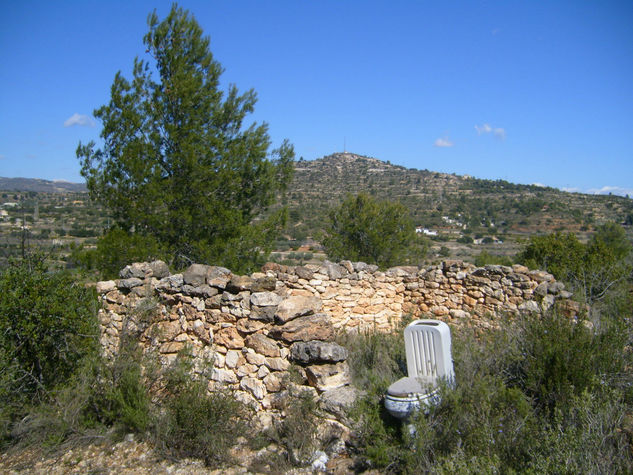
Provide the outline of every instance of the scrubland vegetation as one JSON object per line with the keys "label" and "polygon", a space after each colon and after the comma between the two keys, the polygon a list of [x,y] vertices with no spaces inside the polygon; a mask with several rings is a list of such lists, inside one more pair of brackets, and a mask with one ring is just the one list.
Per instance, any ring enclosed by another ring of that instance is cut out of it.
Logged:
{"label": "scrubland vegetation", "polygon": [[[254,448],[275,447],[253,469],[273,471],[307,463],[318,446],[315,433],[320,411],[315,401],[303,395],[284,408],[286,418],[265,432],[252,425],[253,415],[227,391],[207,391],[205,375],[190,378],[185,354],[170,368],[160,369],[151,355],[141,355],[131,334],[115,361],[104,361],[99,353],[96,295],[78,282],[88,277],[114,277],[125,264],[161,257],[177,269],[194,261],[227,266],[237,273],[256,268],[276,246],[288,263],[312,260],[323,244],[329,257],[365,260],[383,266],[426,263],[431,259],[457,257],[463,248],[477,265],[521,263],[553,272],[585,307],[575,320],[553,313],[501,319],[497,329],[476,335],[466,327],[452,328],[456,386],[441,388],[441,402],[428,413],[415,416],[413,434],[385,413],[382,398],[388,385],[403,375],[405,365],[402,332],[340,335],[340,342],[350,349],[354,383],[363,393],[349,414],[354,436],[348,449],[357,472],[372,468],[388,473],[633,473],[633,309],[631,244],[625,227],[633,223],[633,206],[628,198],[587,196],[538,187],[488,181],[398,167],[373,159],[342,154],[312,163],[294,162],[292,147],[285,142],[273,152],[265,125],[242,126],[245,117],[254,110],[255,93],[218,90],[221,67],[210,54],[208,41],[191,15],[175,6],[165,21],[151,15],[145,43],[152,61],[136,61],[132,82],[116,74],[110,103],[95,111],[104,124],[102,150],[89,143],[77,148],[92,201],[54,197],[40,209],[35,194],[3,196],[21,202],[4,246],[0,282],[0,442],[4,450],[36,445],[53,449],[132,433],[152,443],[165,457],[197,457],[213,468],[230,466],[230,449],[245,437]],[[29,252],[40,213],[59,217],[36,228],[40,241],[60,240],[61,252],[40,257]],[[415,235],[416,225],[441,231],[429,239]],[[82,209],[82,221],[67,218],[73,203]],[[496,252],[499,236],[515,246]],[[300,251],[297,245],[314,242],[314,249]],[[153,77],[148,69],[153,60],[160,66]]]}
{"label": "scrubland vegetation", "polygon": [[[358,472],[373,468],[386,473],[627,473],[633,470],[633,324],[631,284],[631,247],[618,228],[608,224],[587,244],[573,248],[583,257],[563,262],[570,236],[552,235],[529,242],[518,259],[526,261],[536,254],[548,262],[555,274],[582,267],[581,275],[610,275],[610,283],[593,294],[591,311],[573,319],[554,313],[501,318],[497,329],[477,334],[467,327],[453,327],[453,353],[457,385],[441,387],[441,403],[411,421],[416,431],[410,432],[384,411],[383,399],[387,386],[403,375],[406,367],[402,330],[391,333],[341,334],[338,341],[349,349],[353,383],[363,392],[348,415],[354,434],[347,449]],[[161,370],[151,355],[141,355],[131,334],[115,362],[102,361],[98,351],[95,295],[64,272],[49,272],[41,259],[30,256],[3,269],[0,278],[0,394],[4,402],[0,412],[0,435],[4,449],[37,445],[57,449],[104,438],[115,440],[130,432],[151,443],[166,457],[197,457],[213,468],[231,465],[230,448],[249,439],[252,448],[275,447],[253,463],[253,469],[267,471],[306,464],[319,446],[315,434],[320,409],[307,395],[290,400],[284,421],[263,432],[252,425],[253,415],[227,391],[207,392],[205,376],[191,378],[185,353],[174,366]],[[566,281],[583,298],[584,281]],[[614,261],[622,274],[612,273]],[[569,278],[579,274],[572,272],[560,275]],[[591,256],[599,248],[600,259]]]}
{"label": "scrubland vegetation", "polygon": [[476,336],[468,328],[453,328],[453,354],[457,383],[455,388],[442,387],[441,402],[426,415],[420,413],[413,419],[414,435],[385,412],[381,401],[388,385],[404,375],[404,351],[401,334],[388,335],[376,334],[353,338],[356,382],[368,391],[353,411],[358,423],[355,449],[362,468],[374,467],[390,473],[627,473],[633,470],[631,413],[633,403],[630,301],[612,302],[611,313],[604,314],[597,329],[553,313],[538,318],[534,316],[502,321],[498,330]]}

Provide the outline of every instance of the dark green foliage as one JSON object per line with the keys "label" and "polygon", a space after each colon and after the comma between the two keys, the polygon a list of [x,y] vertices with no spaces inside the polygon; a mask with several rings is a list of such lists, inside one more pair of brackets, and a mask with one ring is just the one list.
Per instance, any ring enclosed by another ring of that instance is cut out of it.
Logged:
{"label": "dark green foliage", "polygon": [[280,471],[286,467],[305,465],[310,459],[317,447],[316,431],[319,418],[317,407],[317,402],[311,393],[307,391],[303,391],[298,394],[287,398],[282,408],[286,416],[265,433],[268,440],[283,448],[283,452],[277,454],[277,461],[274,457],[269,462],[274,465],[275,469]]}
{"label": "dark green foliage", "polygon": [[440,256],[443,257],[449,257],[451,253],[450,249],[449,248],[445,246],[441,246],[439,253]]}
{"label": "dark green foliage", "polygon": [[563,280],[567,281],[574,275],[578,275],[585,249],[583,245],[573,233],[555,233],[544,236],[532,236],[526,247],[517,258],[519,262],[521,262],[531,268],[538,268],[546,270],[551,273],[559,280]]}
{"label": "dark green foliage", "polygon": [[602,300],[605,296],[631,279],[633,269],[631,245],[622,228],[614,223],[608,223],[599,227],[589,243],[583,244],[572,234],[555,233],[545,236],[534,236],[521,253],[517,256],[517,260],[531,267],[544,269],[551,273],[559,280],[566,282],[575,293],[586,303],[593,304]]}
{"label": "dark green foliage", "polygon": [[122,268],[133,262],[146,262],[158,259],[168,260],[168,253],[164,245],[151,235],[144,235],[137,233],[129,233],[116,226],[109,230],[98,240],[96,249],[87,249],[82,246],[73,249],[69,262],[84,269],[98,269],[104,278],[116,278]]}
{"label": "dark green foliage", "polygon": [[281,210],[256,220],[275,200],[277,193],[285,189],[292,175],[294,150],[287,142],[269,153],[270,141],[266,124],[245,125],[245,117],[252,112],[257,98],[253,90],[240,94],[234,85],[225,92],[219,89],[222,66],[214,59],[209,47],[209,40],[189,13],[174,5],[166,18],[160,22],[155,12],[148,17],[149,31],[143,39],[150,60],[135,59],[132,82],[117,73],[112,86],[110,103],[94,111],[94,115],[104,123],[101,135],[104,147],[96,149],[94,143],[80,144],[77,151],[91,196],[105,206],[121,229],[145,236],[152,236],[169,251],[177,265],[193,261],[226,265],[237,272],[250,268],[267,248],[285,220],[285,212]]}
{"label": "dark green foliage", "polygon": [[406,374],[406,361],[402,328],[398,331],[388,334],[373,332],[354,334],[343,334],[339,336],[338,342],[349,350],[348,360],[354,385],[365,392],[357,402],[351,413],[352,418],[357,421],[355,428],[355,442],[361,452],[378,467],[386,467],[405,456],[406,447],[402,447],[401,440],[400,423],[386,412],[382,403],[382,398],[389,385]]}
{"label": "dark green foliage", "polygon": [[349,194],[341,205],[330,211],[326,237],[323,242],[329,257],[336,260],[346,259],[374,264],[385,267],[410,263],[417,264],[426,252],[427,242],[422,238],[416,236],[415,227],[406,207],[400,203],[377,200],[364,192],[354,196]]}
{"label": "dark green foliage", "polygon": [[500,265],[511,266],[513,263],[511,258],[507,256],[502,256],[491,254],[486,251],[482,251],[474,260],[474,264],[479,267],[482,267],[486,265]]}
{"label": "dark green foliage", "polygon": [[114,363],[110,365],[104,365],[100,368],[102,373],[100,380],[105,382],[100,391],[104,398],[102,403],[95,403],[94,407],[101,410],[103,414],[94,414],[101,417],[101,421],[114,426],[126,433],[143,433],[149,428],[150,424],[152,408],[149,390],[150,372],[146,370],[144,375],[143,367],[151,367],[151,361],[143,361],[140,351],[132,342],[125,342],[121,348]]}
{"label": "dark green foliage", "polygon": [[98,332],[96,314],[96,298],[94,290],[75,284],[69,274],[58,272],[48,272],[43,259],[36,256],[30,256],[24,260],[12,263],[0,273],[0,398],[3,402],[0,412],[10,413],[14,406],[18,414],[23,404],[46,399],[47,393],[59,384],[65,382],[79,366],[84,357],[94,354],[98,347]]}
{"label": "dark green foliage", "polygon": [[204,460],[207,466],[220,467],[231,460],[230,449],[237,441],[238,436],[249,436],[249,412],[243,404],[236,400],[230,392],[218,390],[211,393],[207,393],[207,385],[204,381],[193,379],[185,355],[180,355],[180,359],[165,375],[167,383],[165,389],[166,393],[161,402],[162,411],[152,429],[151,439],[164,455],[175,457],[192,457]]}

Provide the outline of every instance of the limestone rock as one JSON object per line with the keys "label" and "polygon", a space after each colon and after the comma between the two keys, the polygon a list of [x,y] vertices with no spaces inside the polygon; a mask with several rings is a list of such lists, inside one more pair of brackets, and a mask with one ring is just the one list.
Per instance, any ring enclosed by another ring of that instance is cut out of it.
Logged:
{"label": "limestone rock", "polygon": [[321,310],[323,303],[318,297],[312,297],[295,295],[285,298],[278,306],[275,315],[275,321],[282,324],[299,317],[316,313]]}
{"label": "limestone rock", "polygon": [[265,385],[268,392],[279,392],[282,388],[282,380],[281,376],[277,373],[269,373],[263,380],[264,385]]}
{"label": "limestone rock", "polygon": [[229,281],[226,286],[227,291],[233,293],[237,293],[245,291],[250,291],[252,287],[253,283],[253,279],[249,276],[245,276],[233,275]]}
{"label": "limestone rock", "polygon": [[255,292],[251,294],[250,299],[251,304],[260,307],[277,306],[282,302],[283,298],[277,294],[272,292],[264,291],[266,292]]}
{"label": "limestone rock", "polygon": [[126,266],[120,271],[119,276],[123,279],[136,278],[143,279],[152,274],[149,264],[145,263],[135,263]]}
{"label": "limestone rock", "polygon": [[169,341],[174,339],[182,330],[180,323],[177,321],[162,321],[151,325],[147,332],[148,335],[153,338],[157,338],[158,341],[163,342]]}
{"label": "limestone rock", "polygon": [[231,271],[223,267],[215,266],[210,266],[207,271],[206,278],[206,283],[211,286],[223,290],[225,289],[227,284],[231,278]]}
{"label": "limestone rock", "polygon": [[191,264],[185,271],[183,274],[183,279],[184,283],[194,287],[197,287],[206,284],[206,277],[208,270],[209,266],[204,265],[200,264]]}
{"label": "limestone rock", "polygon": [[304,279],[309,281],[313,276],[314,272],[307,267],[303,266],[297,266],[295,269],[295,273],[299,278]]}
{"label": "limestone rock", "polygon": [[543,281],[534,289],[534,293],[537,295],[544,297],[548,294],[548,291],[549,285],[547,281]]}
{"label": "limestone rock", "polygon": [[211,380],[224,383],[237,383],[238,379],[234,372],[229,370],[214,368],[211,375]]}
{"label": "limestone rock", "polygon": [[270,338],[260,333],[255,333],[250,335],[246,339],[246,343],[247,347],[251,348],[260,354],[265,356],[272,357],[276,357],[280,356],[280,351],[278,346],[276,342]]}
{"label": "limestone rock", "polygon": [[184,347],[186,345],[182,342],[171,341],[173,342],[169,342],[165,343],[160,347],[159,352],[165,354],[169,353],[170,354],[177,353],[181,351]]}
{"label": "limestone rock", "polygon": [[180,291],[184,282],[183,275],[181,274],[175,274],[163,278],[157,283],[156,288],[157,290],[166,292],[173,293]]}
{"label": "limestone rock", "polygon": [[115,281],[111,280],[107,281],[100,281],[96,283],[96,290],[98,294],[105,294],[109,292],[117,289],[117,286]]}
{"label": "limestone rock", "polygon": [[297,398],[308,395],[314,399],[318,397],[317,391],[315,388],[308,386],[294,384],[290,384],[288,388],[274,395],[271,399],[271,406],[276,409],[283,410],[290,404],[294,404]]}
{"label": "limestone rock", "polygon": [[262,307],[256,306],[252,306],[251,311],[250,318],[254,320],[260,320],[266,322],[273,322],[275,314],[277,307],[275,306],[268,306]]}
{"label": "limestone rock", "polygon": [[363,272],[372,273],[379,269],[377,265],[370,265],[363,262],[355,262],[353,263],[352,263],[354,270],[356,273]]}
{"label": "limestone rock", "polygon": [[160,260],[156,260],[149,263],[149,267],[151,271],[151,276],[157,279],[161,279],[170,275],[169,269],[167,265],[164,261]]}
{"label": "limestone rock", "polygon": [[273,337],[288,342],[320,340],[331,340],[335,334],[334,328],[331,323],[329,316],[320,312],[319,314],[311,315],[298,318],[287,323],[282,326],[274,327],[270,332]]}
{"label": "limestone rock", "polygon": [[236,324],[236,328],[241,332],[246,334],[253,333],[259,331],[267,325],[263,322],[258,320],[253,320],[249,318],[243,318],[238,320]]}
{"label": "limestone rock", "polygon": [[246,356],[246,361],[250,364],[258,366],[263,366],[266,362],[266,357],[258,353],[247,353]]}
{"label": "limestone rock", "polygon": [[203,321],[198,319],[193,322],[192,326],[194,333],[198,338],[206,344],[210,344],[213,340],[213,334],[211,329],[205,328]]}
{"label": "limestone rock", "polygon": [[218,294],[218,289],[217,289],[206,284],[204,284],[197,286],[193,286],[188,284],[184,284],[182,288],[183,293],[193,296],[197,296],[205,298],[209,298],[214,296]]}
{"label": "limestone rock", "polygon": [[239,334],[235,327],[227,327],[219,330],[215,335],[215,342],[216,344],[224,346],[229,349],[239,349],[243,348],[244,344],[244,340]]}
{"label": "limestone rock", "polygon": [[270,276],[265,276],[263,277],[255,278],[252,283],[250,291],[255,292],[274,291],[276,288],[277,281],[274,277]]}
{"label": "limestone rock", "polygon": [[279,357],[270,357],[266,359],[264,364],[271,370],[276,371],[284,371],[289,368],[290,364],[286,359]]}
{"label": "limestone rock", "polygon": [[117,287],[121,289],[131,289],[135,287],[139,286],[143,284],[143,280],[140,279],[135,277],[125,279],[121,279],[117,281]]}
{"label": "limestone rock", "polygon": [[349,384],[341,387],[327,390],[321,394],[320,403],[322,409],[340,419],[345,420],[347,412],[354,404],[361,392]]}
{"label": "limestone rock", "polygon": [[335,343],[319,341],[311,341],[307,342],[297,342],[292,345],[290,349],[290,357],[295,361],[305,364],[310,364],[326,362],[336,362],[345,360],[348,356],[347,350],[343,347]]}
{"label": "limestone rock", "polygon": [[316,365],[310,366],[306,368],[306,374],[310,385],[316,388],[320,391],[324,391],[344,386],[350,382],[350,377],[349,368],[346,362],[342,362],[334,364]]}
{"label": "limestone rock", "polygon": [[233,350],[229,350],[226,354],[225,359],[225,363],[226,367],[233,369],[236,368],[239,362],[240,357],[240,353],[237,351]]}
{"label": "limestone rock", "polygon": [[339,279],[348,273],[347,269],[344,267],[326,260],[323,263],[318,272],[322,274],[327,275],[331,280],[335,280]]}
{"label": "limestone rock", "polygon": [[344,267],[349,274],[350,272],[350,274],[354,272],[354,267],[351,261],[347,260],[344,260],[340,262],[340,265]]}
{"label": "limestone rock", "polygon": [[540,309],[538,303],[535,301],[526,301],[518,306],[519,310],[524,312],[531,313],[539,312]]}
{"label": "limestone rock", "polygon": [[248,377],[244,377],[240,382],[240,387],[245,390],[249,391],[255,399],[259,400],[263,399],[266,394],[266,389],[263,382],[256,378]]}

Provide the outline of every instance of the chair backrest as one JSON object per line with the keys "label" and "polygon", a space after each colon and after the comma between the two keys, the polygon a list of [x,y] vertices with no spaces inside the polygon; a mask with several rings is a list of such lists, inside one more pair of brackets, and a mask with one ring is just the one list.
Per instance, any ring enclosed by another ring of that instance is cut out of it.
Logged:
{"label": "chair backrest", "polygon": [[451,340],[450,329],[446,323],[436,320],[415,320],[405,328],[404,333],[408,376],[436,380],[443,377],[451,383],[454,379],[454,373],[451,352]]}

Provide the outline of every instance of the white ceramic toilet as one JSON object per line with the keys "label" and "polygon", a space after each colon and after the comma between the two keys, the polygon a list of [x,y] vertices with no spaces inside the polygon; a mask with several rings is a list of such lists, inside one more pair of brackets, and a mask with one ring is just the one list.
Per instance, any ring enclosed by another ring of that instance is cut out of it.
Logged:
{"label": "white ceramic toilet", "polygon": [[413,412],[420,409],[426,412],[431,405],[436,404],[439,400],[439,394],[438,383],[442,378],[452,383],[454,379],[454,374],[451,353],[451,342],[450,329],[446,323],[436,320],[415,320],[405,328],[404,334],[408,376],[395,382],[388,388],[385,400],[385,407],[390,414],[399,419],[406,421]]}

